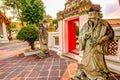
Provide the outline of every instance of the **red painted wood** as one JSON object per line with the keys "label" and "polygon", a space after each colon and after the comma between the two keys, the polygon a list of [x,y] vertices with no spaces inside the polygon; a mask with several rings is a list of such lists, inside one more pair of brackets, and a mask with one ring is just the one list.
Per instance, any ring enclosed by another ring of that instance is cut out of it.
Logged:
{"label": "red painted wood", "polygon": [[76,19],[68,21],[68,51],[74,54],[78,54],[77,53],[72,51],[72,50],[76,49],[76,26],[75,22],[80,20],[79,19],[79,18]]}

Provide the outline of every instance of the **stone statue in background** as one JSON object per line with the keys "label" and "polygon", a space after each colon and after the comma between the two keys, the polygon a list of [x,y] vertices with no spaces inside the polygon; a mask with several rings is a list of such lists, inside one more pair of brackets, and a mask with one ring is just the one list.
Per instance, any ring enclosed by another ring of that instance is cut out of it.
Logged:
{"label": "stone statue in background", "polygon": [[48,34],[46,26],[45,28],[43,24],[40,24],[39,38],[40,48],[40,53],[36,55],[39,56],[41,58],[43,58],[49,56],[48,42]]}
{"label": "stone statue in background", "polygon": [[113,40],[114,36],[114,32],[112,28],[108,22],[99,18],[100,12],[99,14],[100,10],[100,6],[98,5],[94,5],[90,8],[89,15],[89,20],[85,24],[81,30],[80,35],[80,50],[84,51],[81,63],[81,67],[77,73],[75,75],[73,79],[74,80],[110,80],[109,77],[109,73],[110,73],[107,67],[105,60],[104,55],[109,54],[108,51],[108,47],[110,42]]}

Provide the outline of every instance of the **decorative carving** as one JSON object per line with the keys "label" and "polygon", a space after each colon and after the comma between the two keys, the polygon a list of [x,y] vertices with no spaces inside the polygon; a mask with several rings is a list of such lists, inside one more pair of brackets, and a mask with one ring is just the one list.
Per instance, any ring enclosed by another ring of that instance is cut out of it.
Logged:
{"label": "decorative carving", "polygon": [[58,20],[61,20],[68,17],[76,15],[82,15],[88,13],[88,11],[90,8],[92,4],[90,1],[91,0],[67,0],[67,2],[65,4],[65,9],[64,10],[57,13],[57,16]]}

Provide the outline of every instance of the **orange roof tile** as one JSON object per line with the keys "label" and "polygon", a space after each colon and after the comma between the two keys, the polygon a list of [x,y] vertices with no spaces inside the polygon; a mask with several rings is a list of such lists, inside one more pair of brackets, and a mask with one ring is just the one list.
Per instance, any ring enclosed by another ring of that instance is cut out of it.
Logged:
{"label": "orange roof tile", "polygon": [[8,25],[11,23],[11,19],[7,17],[4,13],[0,11],[0,23],[6,22],[4,23]]}

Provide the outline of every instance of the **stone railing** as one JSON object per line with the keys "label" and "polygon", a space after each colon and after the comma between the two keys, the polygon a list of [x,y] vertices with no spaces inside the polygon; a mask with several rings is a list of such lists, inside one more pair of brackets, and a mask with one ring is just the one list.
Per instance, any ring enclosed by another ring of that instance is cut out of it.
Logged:
{"label": "stone railing", "polygon": [[48,38],[49,42],[48,40],[48,45],[49,49],[55,50],[59,49],[59,32],[49,32],[48,35],[49,35]]}

